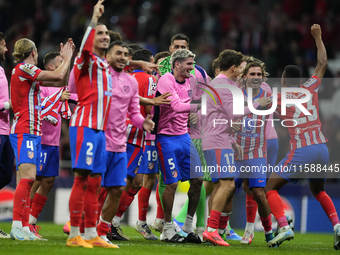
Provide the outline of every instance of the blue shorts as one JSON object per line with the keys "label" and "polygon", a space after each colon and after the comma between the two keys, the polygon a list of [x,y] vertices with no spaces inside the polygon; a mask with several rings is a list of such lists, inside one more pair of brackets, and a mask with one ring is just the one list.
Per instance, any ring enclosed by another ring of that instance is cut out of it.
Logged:
{"label": "blue shorts", "polygon": [[36,176],[51,177],[58,176],[59,174],[59,147],[57,146],[51,146],[42,144],[41,147],[41,157],[40,166],[37,170]]}
{"label": "blue shorts", "polygon": [[[295,183],[301,178],[309,178],[311,182],[312,180],[325,180],[327,175],[327,171],[322,170],[323,167],[328,166],[329,158],[329,152],[326,144],[320,144],[312,145],[293,150],[290,151],[279,163],[275,169],[276,173],[283,178],[294,183]],[[316,167],[317,165],[321,166],[321,167],[321,171],[310,170],[312,166]],[[304,168],[307,163],[309,169]]]}
{"label": "blue shorts", "polygon": [[165,184],[170,184],[175,183],[179,181],[186,181],[195,178],[203,176],[203,174],[201,171],[197,171],[196,166],[201,167],[200,159],[197,151],[195,147],[190,138],[189,134],[182,134],[184,135],[175,136],[157,135],[156,142],[156,147],[159,157],[159,162],[162,175]]}
{"label": "blue shorts", "polygon": [[145,146],[144,154],[143,155],[141,165],[138,171],[138,173],[143,174],[153,174],[158,173],[159,169],[158,168],[158,156],[155,144],[155,141],[146,141]]}
{"label": "blue shorts", "polygon": [[101,173],[105,172],[106,168],[106,151],[105,149],[106,143],[104,131],[100,130],[96,130],[86,127],[70,127],[69,129],[71,153],[72,169],[83,169],[91,171],[93,173]]}
{"label": "blue shorts", "polygon": [[[267,167],[267,162],[266,158],[255,158],[257,159],[239,160],[235,161],[236,170],[237,174],[237,178],[235,180],[235,184],[236,188],[240,188],[242,185],[243,181],[245,178],[249,179],[249,187],[250,189],[254,187],[265,187],[266,183],[267,170],[266,165]],[[265,168],[262,167],[265,166]]]}
{"label": "blue shorts", "polygon": [[216,182],[220,179],[231,178],[235,178],[236,172],[235,173],[234,155],[234,151],[231,149],[217,149],[213,150],[203,151],[205,160],[206,160],[207,165],[207,169],[202,169],[203,172],[209,171],[211,178],[212,182]]}
{"label": "blue shorts", "polygon": [[102,174],[102,184],[100,184],[104,187],[121,186],[126,186],[127,174],[127,156],[126,152],[107,152],[106,167],[106,172]]}
{"label": "blue shorts", "polygon": [[9,138],[16,158],[16,167],[17,171],[20,164],[27,163],[36,165],[37,169],[38,170],[40,166],[40,162],[41,142],[41,137],[39,136],[23,133],[25,134],[10,134]]}
{"label": "blue shorts", "polygon": [[[278,153],[279,146],[277,137],[276,139],[273,139],[267,140],[267,166],[273,166],[273,168],[276,164],[276,161]],[[267,178],[269,178],[271,173],[271,171],[267,171]],[[269,170],[271,169],[269,168],[268,168]]]}
{"label": "blue shorts", "polygon": [[127,175],[131,176],[133,179],[138,172],[139,174],[139,167],[141,166],[143,155],[143,148],[140,147],[132,144],[127,143],[127,152],[126,150],[128,160],[127,167]]}

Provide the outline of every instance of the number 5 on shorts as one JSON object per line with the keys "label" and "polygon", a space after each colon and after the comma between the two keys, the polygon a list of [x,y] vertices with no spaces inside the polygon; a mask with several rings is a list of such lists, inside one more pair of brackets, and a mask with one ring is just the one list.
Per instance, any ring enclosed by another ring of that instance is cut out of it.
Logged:
{"label": "number 5 on shorts", "polygon": [[168,163],[170,167],[170,171],[171,170],[175,169],[175,163],[173,162],[173,158],[169,158],[171,159],[168,159]]}

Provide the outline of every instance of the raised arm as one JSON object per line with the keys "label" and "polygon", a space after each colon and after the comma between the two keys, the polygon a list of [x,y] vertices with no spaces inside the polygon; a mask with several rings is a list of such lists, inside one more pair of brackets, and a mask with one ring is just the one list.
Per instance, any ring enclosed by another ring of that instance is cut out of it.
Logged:
{"label": "raised arm", "polygon": [[327,54],[326,49],[322,40],[321,34],[322,36],[320,25],[316,24],[314,24],[311,28],[311,33],[315,40],[316,45],[317,49],[317,65],[314,71],[313,76],[319,77],[320,81],[323,77],[327,67],[328,63],[327,58]]}

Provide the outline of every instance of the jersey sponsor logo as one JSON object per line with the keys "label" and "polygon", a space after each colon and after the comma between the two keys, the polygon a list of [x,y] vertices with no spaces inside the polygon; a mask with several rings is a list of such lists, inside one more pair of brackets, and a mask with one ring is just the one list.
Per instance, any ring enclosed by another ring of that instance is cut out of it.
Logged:
{"label": "jersey sponsor logo", "polygon": [[317,79],[313,78],[310,78],[308,81],[303,84],[304,86],[308,87],[312,85],[317,82]]}
{"label": "jersey sponsor logo", "polygon": [[175,178],[177,178],[178,174],[177,170],[176,169],[171,171],[171,175]]}
{"label": "jersey sponsor logo", "polygon": [[32,151],[27,151],[27,154],[28,158],[33,159],[34,157],[34,152]]}
{"label": "jersey sponsor logo", "polygon": [[92,166],[93,161],[93,157],[91,156],[86,156],[86,164],[90,166],[91,164]]}
{"label": "jersey sponsor logo", "polygon": [[130,91],[130,86],[124,86],[124,91],[125,93],[129,93]]}

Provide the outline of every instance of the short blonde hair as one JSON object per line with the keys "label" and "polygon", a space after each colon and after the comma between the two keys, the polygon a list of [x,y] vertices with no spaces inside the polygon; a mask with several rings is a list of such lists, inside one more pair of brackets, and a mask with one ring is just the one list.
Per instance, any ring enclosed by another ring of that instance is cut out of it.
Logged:
{"label": "short blonde hair", "polygon": [[186,59],[190,57],[195,58],[195,54],[193,54],[190,50],[184,49],[180,49],[178,50],[172,54],[170,61],[172,69],[173,67],[174,69],[174,65],[176,61],[179,61],[181,63]]}
{"label": "short blonde hair", "polygon": [[14,46],[14,53],[12,54],[15,58],[15,63],[21,62],[28,57],[31,53],[33,49],[36,49],[36,47],[35,43],[31,40],[26,38],[22,38],[17,41]]}

